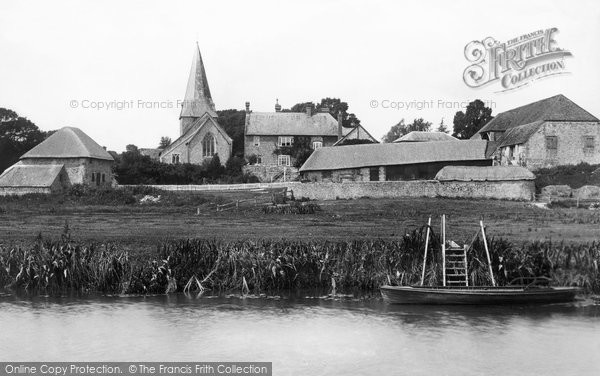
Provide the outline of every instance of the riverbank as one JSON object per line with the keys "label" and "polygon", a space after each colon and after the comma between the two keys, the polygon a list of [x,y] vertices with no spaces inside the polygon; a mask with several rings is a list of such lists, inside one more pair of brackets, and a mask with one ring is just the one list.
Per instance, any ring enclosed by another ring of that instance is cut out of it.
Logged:
{"label": "riverbank", "polygon": [[[422,228],[393,240],[302,241],[298,240],[251,240],[229,241],[199,239],[173,240],[165,242],[143,254],[132,255],[117,244],[79,244],[70,240],[68,233],[63,234],[63,239],[54,243],[40,240],[30,248],[0,247],[0,285],[11,289],[50,294],[72,291],[96,292],[112,294],[161,294],[182,291],[238,291],[255,294],[276,291],[318,288],[375,290],[382,284],[410,285],[418,282],[421,278],[424,237]],[[600,244],[530,243],[517,246],[501,239],[490,241],[490,250],[495,278],[499,285],[505,285],[515,278],[544,275],[550,277],[555,285],[581,287],[588,293],[600,293],[600,274],[598,267],[600,256]],[[471,285],[490,285],[490,280],[482,241],[476,241],[469,256],[469,277]],[[438,252],[431,252],[427,262],[425,284],[439,286],[441,279],[441,257]],[[435,234],[430,242],[431,249],[439,249],[439,239]]]}
{"label": "riverbank", "polygon": [[261,204],[255,206],[252,201],[244,201],[239,207],[217,212],[216,205],[241,200],[250,200],[259,194],[254,192],[218,192],[214,193],[173,193],[157,202],[140,203],[140,196],[82,197],[46,197],[0,198],[0,245],[19,244],[29,247],[40,233],[46,239],[57,240],[66,224],[71,228],[72,237],[82,243],[107,242],[117,243],[134,254],[155,246],[166,239],[211,238],[230,240],[257,239],[323,240],[368,239],[376,238],[393,240],[414,228],[421,227],[431,215],[434,228],[439,228],[439,217],[445,213],[448,221],[448,236],[455,241],[468,242],[477,230],[480,219],[484,219],[489,237],[500,237],[516,244],[535,241],[559,241],[582,244],[599,240],[600,210],[590,210],[586,208],[558,208],[544,209],[527,203],[495,200],[467,200],[432,198],[368,199],[324,201],[315,202],[323,209],[312,215],[289,215],[263,212]]}

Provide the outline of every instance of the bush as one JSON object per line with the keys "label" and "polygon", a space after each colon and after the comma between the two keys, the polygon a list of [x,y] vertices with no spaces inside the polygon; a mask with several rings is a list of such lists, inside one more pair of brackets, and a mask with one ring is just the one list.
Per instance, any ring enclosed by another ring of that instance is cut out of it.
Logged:
{"label": "bush", "polygon": [[566,165],[549,168],[540,169],[535,171],[536,178],[535,181],[536,190],[539,194],[542,188],[549,185],[569,185],[571,188],[576,189],[586,185],[592,185],[600,183],[600,173],[593,174],[600,166],[600,165],[590,165],[586,163],[581,163],[577,165]]}

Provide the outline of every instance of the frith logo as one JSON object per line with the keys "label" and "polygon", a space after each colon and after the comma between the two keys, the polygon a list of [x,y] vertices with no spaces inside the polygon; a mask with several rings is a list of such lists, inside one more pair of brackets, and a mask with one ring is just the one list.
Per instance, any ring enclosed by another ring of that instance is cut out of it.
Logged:
{"label": "frith logo", "polygon": [[541,78],[566,73],[564,58],[572,56],[569,51],[559,48],[554,38],[558,31],[557,27],[529,33],[502,43],[491,37],[486,38],[481,41],[473,41],[466,45],[464,52],[466,59],[473,64],[466,68],[463,74],[463,80],[469,86],[475,88],[499,81],[503,92],[521,87]]}

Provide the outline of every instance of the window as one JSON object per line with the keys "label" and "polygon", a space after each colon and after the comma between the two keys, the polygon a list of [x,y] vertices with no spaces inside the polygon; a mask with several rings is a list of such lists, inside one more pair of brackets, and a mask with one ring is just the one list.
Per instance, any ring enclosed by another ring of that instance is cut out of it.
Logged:
{"label": "window", "polygon": [[254,146],[260,146],[260,136],[254,136],[253,140],[254,144]]}
{"label": "window", "polygon": [[292,146],[293,142],[293,137],[291,136],[279,136],[278,141],[278,146],[282,147],[283,146]]}
{"label": "window", "polygon": [[547,136],[546,139],[546,149],[548,150],[552,150],[556,151],[557,149],[558,139],[557,141],[557,136]]}
{"label": "window", "polygon": [[261,155],[257,155],[257,157],[256,164],[261,165],[262,163],[262,157]]}
{"label": "window", "polygon": [[379,181],[380,176],[379,178],[380,172],[379,167],[371,167],[369,170],[369,180],[372,181]]}
{"label": "window", "polygon": [[173,164],[177,164],[180,163],[180,154],[172,154],[172,162]]}
{"label": "window", "polygon": [[105,179],[105,174],[102,174],[102,181],[104,184],[106,180]]}
{"label": "window", "polygon": [[94,182],[95,182],[95,173],[92,173],[91,177],[91,181]]}
{"label": "window", "polygon": [[289,155],[279,155],[278,158],[278,165],[281,166],[291,166],[291,159]]}
{"label": "window", "polygon": [[589,152],[594,150],[595,148],[595,140],[593,136],[584,136],[584,151],[585,151]]}
{"label": "window", "polygon": [[313,149],[315,150],[322,147],[322,142],[320,141],[314,141],[313,144]]}
{"label": "window", "polygon": [[204,137],[202,145],[203,145],[203,157],[212,157],[215,153],[215,138],[209,133]]}

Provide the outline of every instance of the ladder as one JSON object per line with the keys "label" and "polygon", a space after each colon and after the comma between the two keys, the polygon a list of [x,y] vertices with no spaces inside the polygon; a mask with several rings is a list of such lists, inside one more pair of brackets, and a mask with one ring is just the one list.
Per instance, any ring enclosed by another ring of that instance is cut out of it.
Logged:
{"label": "ladder", "polygon": [[445,249],[445,285],[450,287],[463,286],[468,286],[467,259],[467,246],[461,247],[451,243],[450,246]]}

